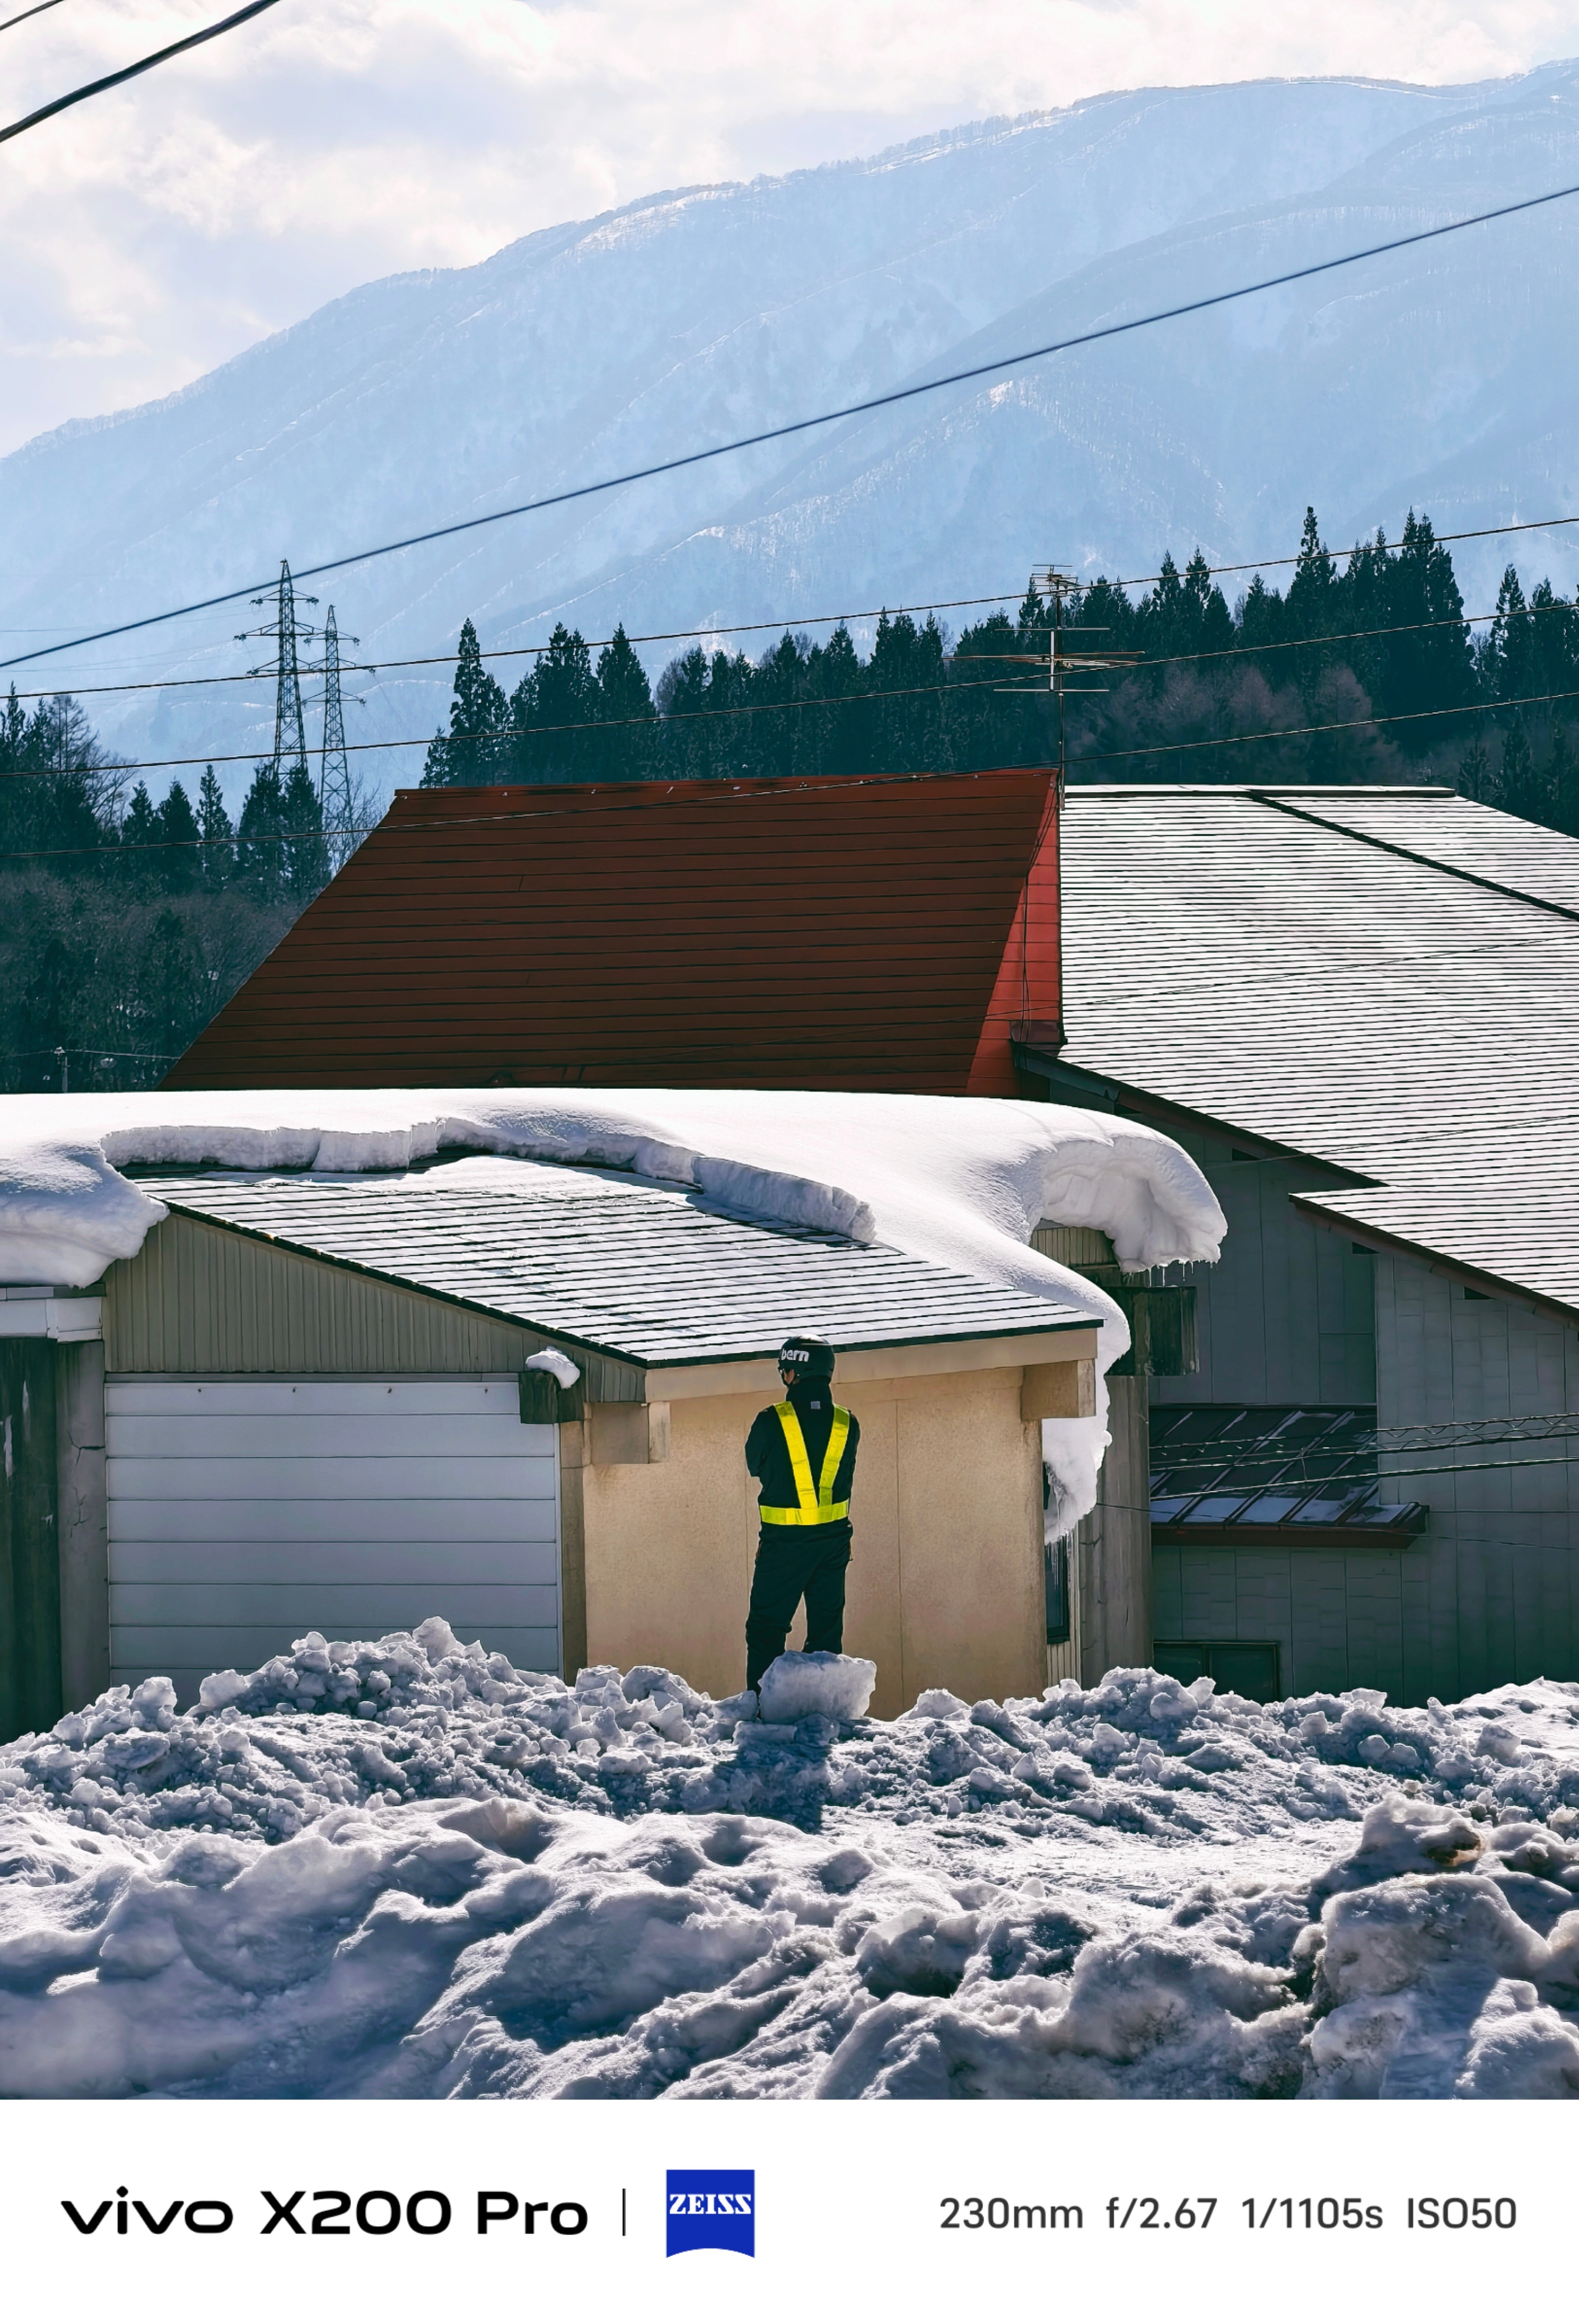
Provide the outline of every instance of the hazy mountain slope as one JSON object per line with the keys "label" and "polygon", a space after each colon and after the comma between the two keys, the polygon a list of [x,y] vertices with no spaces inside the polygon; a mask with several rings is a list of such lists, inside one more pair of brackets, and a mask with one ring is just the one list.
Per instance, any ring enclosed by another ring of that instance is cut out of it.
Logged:
{"label": "hazy mountain slope", "polygon": [[[0,463],[0,626],[89,628],[374,541],[600,475],[1575,177],[1577,75],[1557,67],[1515,82],[1452,91],[1330,81],[1126,94],[1015,123],[979,124],[863,161],[738,186],[664,194],[602,218],[532,235],[476,268],[369,284],[161,404],[55,431]],[[495,644],[543,634],[542,616],[567,608],[588,632],[755,619],[1020,586],[1041,558],[1144,573],[1166,543],[1229,557],[1285,547],[1311,494],[1337,539],[1423,499],[1445,523],[1567,507],[1574,369],[1572,223],[1563,208],[1042,366],[1003,384],[948,392],[844,428],[338,575],[326,591],[374,655],[445,651],[468,611]],[[256,748],[265,701],[225,696],[140,696],[105,730],[143,753]],[[79,657],[74,677],[238,668],[241,608]],[[446,686],[427,673],[373,680],[354,735],[429,732]]]}

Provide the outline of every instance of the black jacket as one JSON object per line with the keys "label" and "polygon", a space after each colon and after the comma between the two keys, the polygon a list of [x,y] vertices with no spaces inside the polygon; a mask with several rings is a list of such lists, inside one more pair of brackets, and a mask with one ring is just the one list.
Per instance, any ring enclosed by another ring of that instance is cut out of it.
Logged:
{"label": "black jacket", "polygon": [[[778,1508],[795,1508],[799,1497],[781,1424],[775,1408],[769,1406],[755,1416],[745,1444],[747,1467],[760,1483],[759,1505]],[[814,1488],[818,1484],[832,1428],[836,1393],[826,1382],[797,1382],[785,1395],[801,1423]],[[851,1413],[848,1436],[830,1495],[835,1503],[850,1499],[860,1434],[859,1420]],[[848,1519],[829,1526],[795,1529],[803,1540],[808,1535],[848,1533]],[[784,1530],[776,1526],[766,1529],[772,1534]]]}

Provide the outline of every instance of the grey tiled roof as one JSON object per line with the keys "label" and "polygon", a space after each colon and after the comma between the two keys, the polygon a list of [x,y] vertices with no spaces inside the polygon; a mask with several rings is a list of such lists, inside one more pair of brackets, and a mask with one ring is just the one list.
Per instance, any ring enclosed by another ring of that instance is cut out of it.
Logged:
{"label": "grey tiled roof", "polygon": [[1579,844],[1445,792],[1158,787],[1071,788],[1064,824],[1065,1063],[1370,1183],[1335,1194],[1326,1170],[1312,1173],[1312,1204],[1579,1313]]}
{"label": "grey tiled roof", "polygon": [[308,1253],[449,1298],[641,1366],[683,1365],[773,1354],[790,1330],[818,1330],[844,1349],[1021,1335],[1092,1324],[1089,1313],[1015,1289],[994,1286],[886,1248],[743,1221],[677,1189],[605,1172],[496,1161],[384,1177],[160,1177],[150,1188],[175,1207]]}

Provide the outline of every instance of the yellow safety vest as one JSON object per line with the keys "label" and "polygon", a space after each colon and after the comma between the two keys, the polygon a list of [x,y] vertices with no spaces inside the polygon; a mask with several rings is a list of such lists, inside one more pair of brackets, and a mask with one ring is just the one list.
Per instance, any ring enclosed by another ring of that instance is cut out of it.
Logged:
{"label": "yellow safety vest", "polygon": [[808,1451],[799,1417],[788,1401],[774,1406],[784,1434],[799,1499],[797,1507],[790,1508],[760,1508],[758,1514],[762,1524],[789,1526],[817,1526],[842,1520],[848,1515],[849,1501],[835,1503],[830,1496],[849,1435],[850,1416],[847,1410],[835,1406],[833,1422],[819,1481],[814,1489]]}

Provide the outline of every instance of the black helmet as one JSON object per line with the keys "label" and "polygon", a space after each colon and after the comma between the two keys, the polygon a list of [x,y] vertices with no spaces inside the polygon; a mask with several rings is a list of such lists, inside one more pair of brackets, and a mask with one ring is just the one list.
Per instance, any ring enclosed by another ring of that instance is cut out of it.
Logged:
{"label": "black helmet", "polygon": [[835,1351],[830,1342],[821,1334],[810,1333],[790,1335],[782,1345],[777,1358],[780,1371],[790,1369],[812,1379],[832,1379],[835,1369]]}

